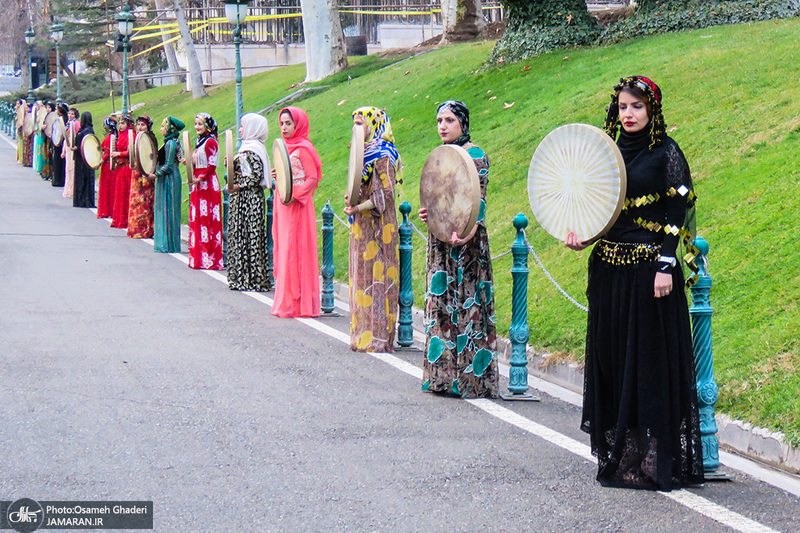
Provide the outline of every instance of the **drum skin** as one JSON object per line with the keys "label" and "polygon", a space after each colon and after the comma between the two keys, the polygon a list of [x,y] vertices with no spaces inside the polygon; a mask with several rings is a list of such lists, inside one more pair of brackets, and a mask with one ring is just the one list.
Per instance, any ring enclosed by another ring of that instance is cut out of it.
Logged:
{"label": "drum skin", "polygon": [[353,126],[350,149],[347,190],[347,205],[352,207],[358,205],[360,197],[360,191],[364,162],[364,143],[365,135],[363,125],[357,124]]}
{"label": "drum skin", "polygon": [[480,211],[481,193],[479,176],[472,158],[465,149],[457,145],[447,144],[438,147],[432,151],[424,164],[420,181],[420,205],[427,210],[427,223],[430,233],[440,241],[450,242],[453,231],[462,239],[469,235],[476,223]]}
{"label": "drum skin", "polygon": [[154,134],[150,132],[139,132],[136,137],[134,150],[136,154],[136,166],[141,175],[149,175],[154,174],[157,169],[158,163],[158,154],[157,141]]}
{"label": "drum skin", "polygon": [[584,124],[568,124],[554,130],[541,141],[531,160],[528,176],[529,201],[534,215],[542,228],[557,239],[563,242],[571,230],[581,242],[591,242],[606,233],[617,219],[624,203],[627,181],[624,161],[618,148],[609,135],[599,128]]}
{"label": "drum skin", "polygon": [[103,159],[103,154],[101,144],[96,135],[92,134],[88,134],[82,140],[80,149],[82,157],[88,166],[93,169],[97,169],[102,165]]}
{"label": "drum skin", "polygon": [[283,203],[287,205],[292,201],[292,181],[291,162],[290,164],[288,149],[285,142],[282,138],[277,138],[273,143],[273,162],[276,176],[275,179],[275,184],[278,195]]}
{"label": "drum skin", "polygon": [[234,166],[233,161],[235,154],[233,137],[231,129],[225,131],[225,142],[227,161],[226,167],[227,175],[227,180],[232,182],[234,178]]}

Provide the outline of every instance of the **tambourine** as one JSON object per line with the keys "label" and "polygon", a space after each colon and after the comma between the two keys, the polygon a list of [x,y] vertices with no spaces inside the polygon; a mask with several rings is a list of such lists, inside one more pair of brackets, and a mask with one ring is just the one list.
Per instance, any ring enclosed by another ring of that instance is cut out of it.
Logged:
{"label": "tambourine", "polygon": [[145,131],[137,134],[134,145],[135,158],[138,171],[144,176],[154,174],[157,168],[158,162],[158,150],[157,141],[153,133]]}
{"label": "tambourine", "polygon": [[280,198],[283,203],[288,205],[292,199],[292,172],[288,149],[284,139],[278,137],[273,143],[273,162],[276,176],[275,181],[276,189]]}
{"label": "tambourine", "polygon": [[34,131],[35,127],[35,118],[33,112],[29,112],[25,114],[22,125],[22,131],[23,135],[28,136],[32,135]]}
{"label": "tambourine", "polygon": [[181,141],[184,154],[185,163],[187,171],[187,181],[193,178],[193,160],[192,162],[193,151],[190,144],[188,131],[183,131],[181,137]]}
{"label": "tambourine", "polygon": [[363,172],[364,160],[365,131],[363,125],[358,124],[354,124],[351,137],[349,163],[347,189],[347,194],[348,198],[347,205],[352,207],[358,205],[360,198],[360,190]]}
{"label": "tambourine", "polygon": [[83,159],[88,166],[93,169],[97,169],[102,165],[103,159],[103,153],[100,141],[95,134],[87,134],[83,139],[81,143],[80,149]]}
{"label": "tambourine", "polygon": [[229,129],[225,131],[226,162],[227,177],[227,181],[233,182],[234,178],[234,158],[236,154],[234,150],[235,143],[234,142],[232,131]]}
{"label": "tambourine", "polygon": [[52,129],[53,125],[58,118],[58,114],[54,111],[50,111],[46,116],[45,115],[43,128],[45,136],[50,139],[52,135]]}
{"label": "tambourine", "polygon": [[624,161],[617,146],[608,134],[596,127],[584,124],[569,124],[555,129],[543,139],[535,151],[530,164],[528,175],[528,194],[533,213],[542,228],[560,241],[564,241],[571,230],[581,242],[591,241],[606,233],[618,218],[624,202],[626,190],[626,171]]}
{"label": "tambourine", "polygon": [[127,147],[129,156],[128,157],[128,164],[129,168],[133,169],[137,168],[136,162],[135,141],[135,133],[132,127],[128,126],[128,143]]}
{"label": "tambourine", "polygon": [[446,144],[438,147],[432,151],[424,164],[420,181],[420,205],[427,210],[427,223],[430,233],[442,242],[450,242],[452,233],[456,232],[459,238],[465,238],[472,230],[476,223],[480,211],[481,193],[479,176],[472,157],[459,145]]}
{"label": "tambourine", "polygon": [[55,123],[55,127],[52,133],[52,141],[55,146],[60,146],[66,137],[66,128],[63,120],[61,116],[57,116]]}

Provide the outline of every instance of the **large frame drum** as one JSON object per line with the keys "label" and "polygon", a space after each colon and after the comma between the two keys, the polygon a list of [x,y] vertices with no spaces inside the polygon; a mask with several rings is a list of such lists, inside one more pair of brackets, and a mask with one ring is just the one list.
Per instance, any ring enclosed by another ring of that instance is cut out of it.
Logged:
{"label": "large frame drum", "polygon": [[430,233],[441,241],[450,243],[453,231],[462,239],[469,235],[476,223],[480,212],[481,192],[479,176],[472,157],[459,145],[447,144],[438,147],[432,151],[424,164],[420,181],[420,205],[427,210],[427,223]]}
{"label": "large frame drum", "polygon": [[591,242],[606,233],[618,218],[624,202],[627,182],[624,160],[617,146],[608,134],[597,127],[585,124],[569,124],[555,129],[542,140],[532,157],[528,174],[528,191],[530,204],[534,215],[542,228],[555,238],[563,242],[571,230],[581,242]]}
{"label": "large frame drum", "polygon": [[365,129],[362,125],[356,123],[353,127],[350,148],[347,189],[347,205],[352,207],[358,205],[363,171],[364,161]]}

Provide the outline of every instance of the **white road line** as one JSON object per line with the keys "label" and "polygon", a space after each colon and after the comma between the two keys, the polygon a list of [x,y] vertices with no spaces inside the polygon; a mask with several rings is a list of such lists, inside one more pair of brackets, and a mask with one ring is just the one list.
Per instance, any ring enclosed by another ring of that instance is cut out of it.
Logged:
{"label": "white road line", "polygon": [[[496,403],[486,399],[473,399],[465,401],[486,413],[543,439],[590,462],[596,462],[588,446],[520,415]],[[781,533],[688,491],[679,490],[668,493],[658,492],[662,495],[696,512],[743,533]],[[417,379],[422,379],[422,369],[389,353],[366,352],[371,356]],[[294,318],[298,321],[320,332],[346,344],[350,342],[350,335],[337,330],[315,319],[309,318]],[[273,299],[256,292],[242,292],[246,295],[266,305],[272,306]],[[223,283],[227,284],[226,276],[216,271],[200,270],[202,272]],[[188,265],[188,259],[182,254],[169,254]],[[551,387],[555,385],[543,383]],[[549,392],[542,387],[543,392]]]}
{"label": "white road line", "polygon": [[0,137],[1,138],[14,149],[17,151],[18,147],[10,138],[7,134],[3,133]]}

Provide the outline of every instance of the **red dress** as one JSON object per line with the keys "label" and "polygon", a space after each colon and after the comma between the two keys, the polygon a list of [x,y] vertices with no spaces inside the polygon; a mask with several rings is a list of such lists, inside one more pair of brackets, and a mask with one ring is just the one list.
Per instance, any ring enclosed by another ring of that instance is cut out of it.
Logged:
{"label": "red dress", "polygon": [[224,269],[223,258],[221,191],[216,173],[218,158],[218,143],[214,137],[208,136],[199,142],[192,156],[194,180],[202,180],[191,186],[190,193],[189,226],[189,267],[196,269],[220,270]]}
{"label": "red dress", "polygon": [[106,218],[111,217],[113,213],[114,197],[116,182],[116,173],[110,169],[110,145],[111,135],[107,135],[101,143],[103,154],[103,162],[100,170],[99,185],[97,201],[97,218]]}
{"label": "red dress", "polygon": [[131,169],[129,165],[128,138],[128,131],[126,130],[118,135],[116,146],[116,150],[121,155],[115,159],[116,186],[114,196],[114,203],[111,227],[118,228],[127,228],[128,222],[128,214],[131,179]]}

